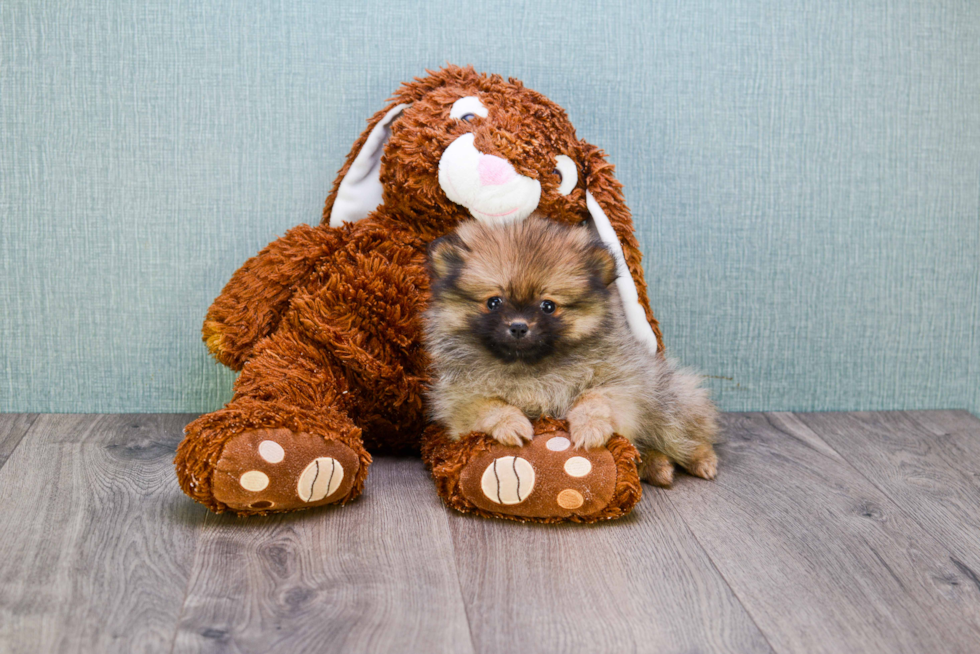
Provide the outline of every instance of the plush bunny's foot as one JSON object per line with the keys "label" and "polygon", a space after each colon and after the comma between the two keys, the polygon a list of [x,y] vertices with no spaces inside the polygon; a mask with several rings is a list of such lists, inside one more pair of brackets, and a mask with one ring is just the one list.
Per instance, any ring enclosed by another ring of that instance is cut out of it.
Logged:
{"label": "plush bunny's foot", "polygon": [[360,469],[359,458],[351,448],[338,441],[282,429],[257,429],[243,432],[226,443],[215,466],[212,479],[212,491],[215,499],[240,515],[296,510],[344,501],[349,498]]}
{"label": "plush bunny's foot", "polygon": [[637,451],[624,439],[616,435],[603,447],[586,450],[574,447],[562,422],[547,418],[535,422],[535,438],[522,446],[508,446],[498,443],[488,435],[475,433],[456,441],[449,439],[441,428],[432,425],[426,432],[423,443],[423,456],[435,479],[439,493],[451,508],[486,516],[538,522],[592,522],[619,517],[628,513],[640,498],[640,488],[636,465]]}

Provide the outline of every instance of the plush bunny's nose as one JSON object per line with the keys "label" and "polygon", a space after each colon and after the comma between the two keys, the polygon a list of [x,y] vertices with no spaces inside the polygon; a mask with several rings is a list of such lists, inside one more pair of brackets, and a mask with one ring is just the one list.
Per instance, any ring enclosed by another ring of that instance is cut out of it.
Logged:
{"label": "plush bunny's nose", "polygon": [[480,181],[483,186],[501,185],[505,184],[515,177],[516,173],[510,163],[503,159],[492,155],[481,155],[477,165],[477,169]]}
{"label": "plush bunny's nose", "polygon": [[[539,204],[542,186],[538,180],[520,174],[506,158],[487,154],[474,147],[475,134],[471,132],[460,136],[450,143],[439,158],[439,184],[448,199],[466,208],[474,218],[489,224],[499,224],[523,219],[530,215]],[[492,150],[503,153],[507,150]]]}

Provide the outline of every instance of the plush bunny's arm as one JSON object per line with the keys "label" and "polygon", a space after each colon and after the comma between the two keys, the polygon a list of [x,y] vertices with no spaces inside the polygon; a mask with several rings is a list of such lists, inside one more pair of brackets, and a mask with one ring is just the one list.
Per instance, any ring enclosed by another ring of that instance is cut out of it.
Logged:
{"label": "plush bunny's arm", "polygon": [[250,355],[256,343],[274,330],[288,306],[297,284],[312,274],[318,262],[335,251],[341,242],[339,231],[325,226],[313,227],[303,224],[292,229],[251,258],[234,274],[210,308],[203,326],[203,339],[214,357],[223,364],[235,370],[240,370]]}

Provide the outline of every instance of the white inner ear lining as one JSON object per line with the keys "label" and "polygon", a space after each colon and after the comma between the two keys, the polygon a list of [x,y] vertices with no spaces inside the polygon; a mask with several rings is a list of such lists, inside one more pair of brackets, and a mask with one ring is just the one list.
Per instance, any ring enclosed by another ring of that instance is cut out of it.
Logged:
{"label": "white inner ear lining", "polygon": [[345,222],[355,222],[364,218],[381,204],[383,191],[380,179],[380,163],[385,145],[390,136],[389,124],[411,104],[398,104],[388,112],[372,129],[366,141],[356,156],[347,173],[341,181],[331,213],[329,223],[331,227],[339,227]]}
{"label": "white inner ear lining", "polygon": [[647,346],[650,352],[656,354],[658,347],[657,340],[652,328],[647,320],[645,311],[640,303],[636,286],[626,263],[621,244],[617,235],[607,216],[592,194],[587,189],[586,194],[587,207],[600,238],[613,254],[616,261],[617,271],[616,285],[622,301],[625,315],[631,332],[639,341]]}

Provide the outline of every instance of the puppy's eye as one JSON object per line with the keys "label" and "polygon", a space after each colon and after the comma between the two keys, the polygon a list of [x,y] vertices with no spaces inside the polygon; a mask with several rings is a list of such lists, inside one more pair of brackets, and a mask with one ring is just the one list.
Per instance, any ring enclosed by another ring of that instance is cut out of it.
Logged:
{"label": "puppy's eye", "polygon": [[555,303],[549,300],[545,300],[541,302],[540,307],[543,312],[547,314],[553,313],[556,309]]}
{"label": "puppy's eye", "polygon": [[488,299],[485,305],[492,311],[498,308],[502,303],[502,298],[498,297],[499,296],[495,296]]}

